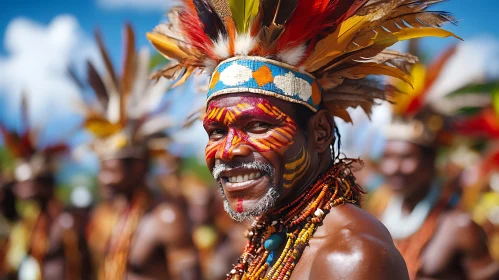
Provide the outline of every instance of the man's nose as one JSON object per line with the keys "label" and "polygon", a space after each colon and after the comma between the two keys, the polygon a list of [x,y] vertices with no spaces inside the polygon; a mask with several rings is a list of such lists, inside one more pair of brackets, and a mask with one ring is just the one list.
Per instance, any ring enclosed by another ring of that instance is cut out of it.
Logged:
{"label": "man's nose", "polygon": [[229,161],[236,157],[245,157],[250,155],[251,151],[250,147],[246,144],[240,134],[233,129],[229,129],[228,133],[224,141],[218,150],[216,154],[215,158],[225,161]]}

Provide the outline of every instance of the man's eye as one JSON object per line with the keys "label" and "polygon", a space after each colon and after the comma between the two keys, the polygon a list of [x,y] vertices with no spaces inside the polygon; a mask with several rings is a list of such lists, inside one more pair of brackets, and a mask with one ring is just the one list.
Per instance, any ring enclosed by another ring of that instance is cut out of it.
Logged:
{"label": "man's eye", "polygon": [[213,129],[209,131],[209,138],[212,139],[218,139],[222,138],[225,134],[225,130],[223,129]]}
{"label": "man's eye", "polygon": [[262,122],[254,122],[250,124],[249,124],[247,128],[247,131],[251,133],[263,133],[268,131],[270,127],[270,125],[266,123]]}

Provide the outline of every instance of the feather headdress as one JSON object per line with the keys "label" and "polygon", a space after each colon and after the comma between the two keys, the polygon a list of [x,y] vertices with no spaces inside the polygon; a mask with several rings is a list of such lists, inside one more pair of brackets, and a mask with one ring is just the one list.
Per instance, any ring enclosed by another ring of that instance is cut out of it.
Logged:
{"label": "feather headdress", "polygon": [[96,38],[106,71],[104,75],[99,74],[94,65],[89,61],[87,69],[88,83],[94,91],[98,102],[92,102],[84,98],[85,121],[83,126],[95,136],[93,148],[101,158],[145,157],[147,151],[166,148],[166,138],[162,137],[161,132],[170,127],[173,123],[163,114],[168,105],[158,106],[165,92],[169,89],[170,85],[166,79],[155,83],[149,79],[150,73],[149,64],[150,58],[147,49],[136,52],[134,33],[131,26],[127,25],[124,30],[124,57],[122,75],[118,75],[112,64],[100,34],[96,31]]}
{"label": "feather headdress", "polygon": [[358,0],[352,1],[326,0],[183,0],[185,6],[172,9],[168,14],[170,21],[157,27],[146,36],[162,55],[176,61],[157,73],[156,77],[178,78],[176,85],[181,84],[198,69],[212,74],[207,101],[218,95],[239,92],[249,92],[267,95],[304,105],[316,112],[321,104],[333,115],[351,121],[346,108],[361,106],[368,114],[376,99],[383,98],[393,89],[367,78],[372,75],[390,76],[411,83],[408,66],[416,62],[416,57],[385,49],[399,41],[430,36],[440,37],[457,36],[439,27],[445,23],[455,20],[446,12],[430,11],[429,7],[441,0]]}
{"label": "feather headdress", "polygon": [[63,140],[51,142],[46,145],[42,145],[40,139],[40,128],[32,126],[28,119],[28,106],[26,97],[23,95],[21,101],[21,117],[22,127],[20,131],[9,129],[4,123],[0,123],[0,133],[2,136],[5,147],[13,158],[15,163],[13,174],[15,181],[26,181],[41,176],[51,175],[55,170],[56,166],[55,162],[55,158],[69,151],[69,147]]}
{"label": "feather headdress", "polygon": [[459,134],[476,139],[480,139],[490,140],[499,139],[499,80],[482,83],[467,85],[446,96],[448,99],[458,103],[457,109],[454,113],[453,127]]}
{"label": "feather headdress", "polygon": [[392,107],[392,123],[385,128],[385,137],[390,140],[402,140],[411,142],[425,146],[433,146],[447,125],[447,119],[441,113],[434,109],[428,100],[428,94],[437,80],[441,77],[442,71],[449,61],[456,54],[456,46],[452,46],[446,50],[438,57],[427,66],[420,63],[414,64],[411,68],[410,73],[413,79],[412,86],[399,81],[394,81],[394,87],[399,91],[406,94],[400,94],[394,97]]}

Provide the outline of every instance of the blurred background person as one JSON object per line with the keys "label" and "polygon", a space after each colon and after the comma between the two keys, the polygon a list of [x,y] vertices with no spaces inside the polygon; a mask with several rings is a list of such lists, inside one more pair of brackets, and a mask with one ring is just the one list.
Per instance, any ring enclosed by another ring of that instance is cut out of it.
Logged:
{"label": "blurred background person", "polygon": [[379,189],[372,199],[386,201],[374,213],[387,227],[406,262],[411,279],[497,279],[499,275],[499,264],[495,263],[489,253],[483,229],[474,222],[469,214],[457,207],[462,190],[459,183],[462,170],[458,168],[454,171],[448,168],[446,174],[439,174],[437,168],[437,158],[442,148],[451,142],[448,127],[448,118],[436,110],[428,93],[448,62],[456,53],[456,47],[450,47],[426,68],[423,64],[417,64],[410,70],[414,81],[414,90],[405,85],[397,85],[398,90],[408,93],[395,100],[392,123],[387,126],[385,132],[386,142],[384,152],[379,165],[379,169],[386,179],[386,186]]}
{"label": "blurred background person", "polygon": [[[41,127],[37,127],[29,122],[27,100],[22,98],[21,110],[22,128],[18,131],[9,129],[4,124],[0,124],[0,130],[7,149],[14,159],[13,182],[9,187],[4,187],[2,191],[3,199],[10,197],[10,201],[2,202],[3,213],[12,224],[5,248],[5,254],[0,269],[0,276],[15,279],[88,279],[90,270],[86,246],[81,226],[73,216],[70,209],[65,209],[64,204],[55,197],[57,157],[68,151],[69,147],[63,141],[44,143],[40,136]],[[18,218],[15,212],[15,200],[22,204]],[[11,189],[14,196],[9,195]]]}
{"label": "blurred background person", "polygon": [[199,279],[198,259],[189,235],[188,222],[184,214],[177,206],[153,195],[147,183],[147,177],[151,157],[158,153],[163,153],[166,148],[166,138],[161,132],[171,125],[164,113],[167,106],[159,104],[163,95],[168,90],[169,82],[163,79],[155,83],[149,79],[149,54],[147,50],[137,51],[135,47],[135,37],[131,26],[127,25],[124,29],[124,54],[123,69],[120,77],[111,63],[102,39],[97,32],[97,39],[106,70],[105,74],[100,75],[92,63],[88,63],[88,82],[94,91],[96,99],[86,99],[82,109],[86,111],[84,125],[95,137],[91,147],[99,157],[101,166],[98,176],[103,205],[97,207],[90,223],[87,236],[96,265],[99,265],[98,279]]}
{"label": "blurred background person", "polygon": [[[450,94],[448,98],[451,102],[464,104],[456,114],[454,125],[455,131],[469,140],[471,146],[475,146],[480,153],[478,163],[474,165],[469,165],[462,179],[463,191],[463,198],[461,202],[461,208],[472,213],[474,221],[481,225],[485,230],[489,238],[489,248],[495,260],[499,261],[499,174],[499,144],[498,140],[499,134],[499,109],[497,102],[499,95],[499,83],[496,78],[490,81],[472,84],[459,89]],[[463,101],[471,100],[484,100],[480,103]],[[460,156],[465,159],[465,154]]]}

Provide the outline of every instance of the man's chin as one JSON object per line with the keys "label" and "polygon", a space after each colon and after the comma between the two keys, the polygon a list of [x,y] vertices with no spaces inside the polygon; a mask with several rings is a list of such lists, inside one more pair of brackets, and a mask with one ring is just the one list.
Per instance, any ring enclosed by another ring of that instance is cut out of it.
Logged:
{"label": "man's chin", "polygon": [[226,198],[224,201],[224,208],[231,218],[235,220],[240,222],[245,220],[249,220],[262,215],[273,209],[277,200],[278,200],[279,196],[275,188],[270,188],[266,194],[260,198],[256,199],[243,199],[245,198],[232,199]]}

